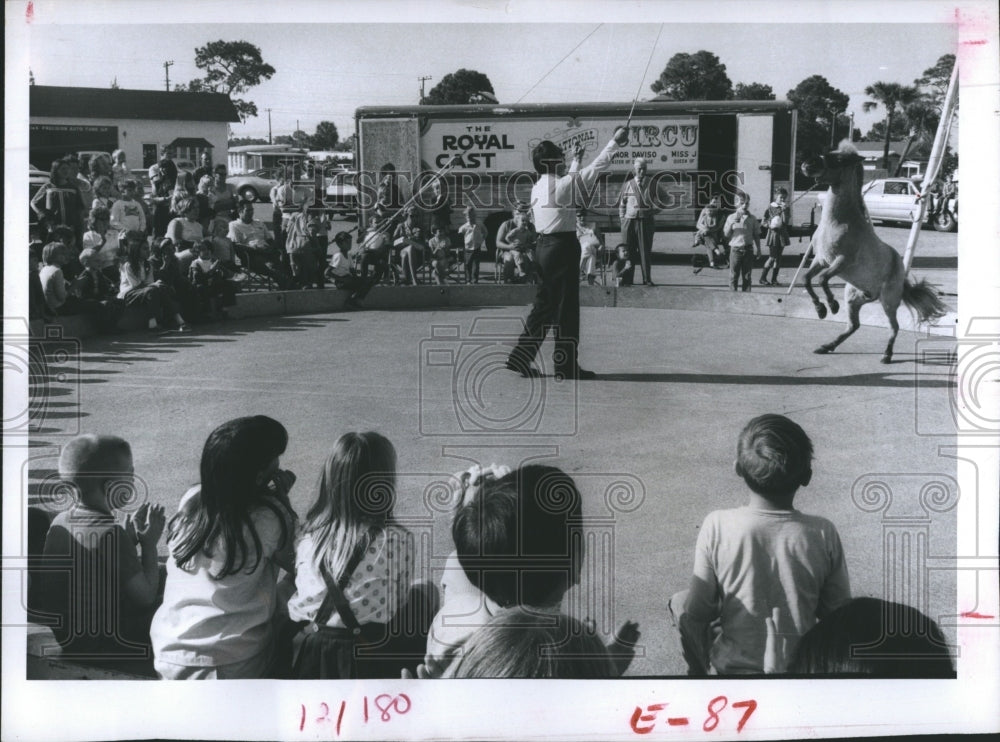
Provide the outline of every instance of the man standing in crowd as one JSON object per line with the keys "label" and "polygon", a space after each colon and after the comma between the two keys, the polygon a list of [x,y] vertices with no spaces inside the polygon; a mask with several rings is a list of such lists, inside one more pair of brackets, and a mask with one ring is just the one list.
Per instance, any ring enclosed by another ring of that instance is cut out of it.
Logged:
{"label": "man standing in crowd", "polygon": [[626,181],[622,190],[619,205],[622,241],[627,245],[633,261],[638,258],[640,263],[644,285],[653,286],[651,275],[651,257],[654,232],[654,215],[656,211],[651,190],[651,180],[647,175],[647,164],[644,158],[635,158],[632,178]]}
{"label": "man standing in crowd", "polygon": [[565,169],[565,154],[559,146],[548,140],[542,140],[532,151],[532,162],[540,177],[532,189],[531,197],[535,227],[538,235],[536,254],[541,280],[523,332],[507,360],[506,368],[527,377],[538,373],[531,365],[549,328],[555,328],[556,348],[552,359],[556,378],[594,379],[596,374],[578,367],[578,352],[580,318],[579,301],[579,271],[581,248],[576,235],[576,209],[581,206],[584,192],[590,192],[600,172],[609,169],[613,152],[622,138],[623,128],[619,129],[590,165],[578,171],[583,154],[582,144],[577,146],[569,173]]}
{"label": "man standing in crowd", "polygon": [[199,160],[199,166],[194,172],[193,179],[196,185],[200,182],[202,177],[206,175],[213,176],[214,174],[210,151],[206,150],[201,153]]}

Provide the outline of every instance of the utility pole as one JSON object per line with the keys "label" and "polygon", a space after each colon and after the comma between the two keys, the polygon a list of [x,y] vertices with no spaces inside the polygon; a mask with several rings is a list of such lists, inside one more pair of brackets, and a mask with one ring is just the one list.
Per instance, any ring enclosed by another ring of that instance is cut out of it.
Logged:
{"label": "utility pole", "polygon": [[268,144],[272,144],[272,138],[271,115],[271,108],[266,108],[268,116]]}
{"label": "utility pole", "polygon": [[425,81],[433,79],[431,76],[422,76],[417,78],[420,85],[419,103],[423,103],[424,97],[424,89]]}
{"label": "utility pole", "polygon": [[854,120],[854,116],[855,116],[854,112],[850,112],[850,119],[849,140],[853,143]]}
{"label": "utility pole", "polygon": [[173,65],[175,61],[166,61],[162,64],[165,70],[165,89],[168,93],[170,90],[169,67]]}

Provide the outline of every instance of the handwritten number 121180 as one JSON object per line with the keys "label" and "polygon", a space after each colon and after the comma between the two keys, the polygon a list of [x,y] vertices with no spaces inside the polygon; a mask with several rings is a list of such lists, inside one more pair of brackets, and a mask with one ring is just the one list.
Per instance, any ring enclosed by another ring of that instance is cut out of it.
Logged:
{"label": "handwritten number 121180", "polygon": [[[363,697],[361,707],[361,715],[363,723],[367,724],[372,716],[382,722],[389,722],[396,716],[400,716],[409,712],[412,706],[410,699],[406,694],[401,693],[397,695],[381,694],[376,696],[370,701],[367,695]],[[322,725],[333,724],[335,735],[339,737],[347,708],[347,702],[343,700],[331,707],[327,702],[321,702],[311,709],[307,709],[305,704],[300,705],[299,731],[304,731],[307,725],[312,724]],[[375,708],[370,710],[370,704]]]}
{"label": "handwritten number 121180", "polygon": [[[670,704],[664,703],[657,703],[642,707],[637,706],[631,716],[630,721],[630,727],[634,733],[642,735],[651,733],[654,729],[657,722],[662,721],[669,727],[682,727],[691,725],[691,720],[687,716],[663,717],[659,714]],[[702,730],[706,732],[713,732],[723,720],[722,713],[729,704],[727,696],[717,696],[707,703],[707,715],[702,724]],[[744,711],[736,724],[736,731],[741,732],[757,707],[757,702],[753,700],[745,700],[732,703],[731,708]]]}

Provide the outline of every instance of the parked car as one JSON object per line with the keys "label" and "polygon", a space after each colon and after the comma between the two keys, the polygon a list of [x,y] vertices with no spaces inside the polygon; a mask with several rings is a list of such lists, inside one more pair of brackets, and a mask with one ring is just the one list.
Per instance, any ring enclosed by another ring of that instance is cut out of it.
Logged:
{"label": "parked car", "polygon": [[872,221],[912,223],[920,208],[920,189],[908,178],[887,178],[874,180],[862,187],[863,199]]}
{"label": "parked car", "polygon": [[325,178],[324,182],[326,198],[326,206],[336,213],[352,215],[357,213],[358,206],[357,171],[346,171],[336,172]]}
{"label": "parked car", "polygon": [[278,182],[277,178],[280,168],[262,168],[245,174],[231,175],[227,178],[227,183],[234,186],[239,197],[244,200],[253,201],[268,201],[270,197],[270,191]]}

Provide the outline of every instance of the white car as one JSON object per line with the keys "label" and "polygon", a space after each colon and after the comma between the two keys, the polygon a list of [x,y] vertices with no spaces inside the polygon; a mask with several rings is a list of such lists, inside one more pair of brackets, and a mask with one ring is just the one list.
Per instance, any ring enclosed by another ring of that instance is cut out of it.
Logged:
{"label": "white car", "polygon": [[349,215],[356,214],[358,207],[357,171],[346,171],[336,172],[324,179],[325,191],[325,205],[336,213],[343,213]]}
{"label": "white car", "polygon": [[920,191],[912,181],[906,178],[887,178],[873,180],[862,187],[863,199],[872,221],[912,223],[920,208]]}
{"label": "white car", "polygon": [[268,201],[270,197],[270,191],[278,183],[277,176],[281,169],[272,167],[255,170],[249,173],[237,175],[230,175],[227,179],[227,183],[234,186],[239,197],[244,200],[253,202],[260,201]]}

